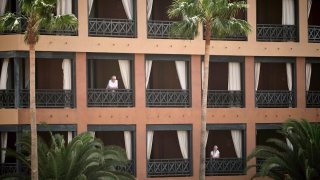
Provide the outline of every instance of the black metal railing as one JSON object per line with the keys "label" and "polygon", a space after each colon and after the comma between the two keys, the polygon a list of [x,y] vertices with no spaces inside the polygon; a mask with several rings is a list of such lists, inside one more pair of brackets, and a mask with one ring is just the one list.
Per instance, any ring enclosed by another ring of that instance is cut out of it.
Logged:
{"label": "black metal railing", "polygon": [[20,165],[20,168],[17,163],[0,163],[0,175],[3,175],[8,174],[6,175],[12,174],[16,174],[18,172],[20,175],[23,174],[27,175],[30,174],[30,169],[25,165]]}
{"label": "black metal railing", "polygon": [[310,108],[319,108],[320,106],[320,91],[306,91],[306,106]]}
{"label": "black metal railing", "polygon": [[309,42],[320,42],[320,26],[310,25],[308,27],[308,32]]}
{"label": "black metal railing", "polygon": [[190,176],[191,174],[191,164],[189,159],[149,159],[151,160],[147,160],[147,176],[150,177],[165,177],[184,176]]}
{"label": "black metal railing", "polygon": [[282,42],[289,41],[297,41],[298,37],[298,33],[297,26],[295,25],[286,25],[266,24],[257,24],[257,41],[284,41]]}
{"label": "black metal railing", "polygon": [[166,21],[152,20],[148,20],[147,27],[148,33],[147,33],[148,38],[155,39],[183,39],[183,37],[175,36],[171,33],[171,29],[175,21]]}
{"label": "black metal railing", "polygon": [[6,90],[0,90],[0,108],[14,108],[15,106],[15,90],[13,89],[8,89]]}
{"label": "black metal railing", "polygon": [[208,90],[208,94],[207,103],[208,108],[217,108],[236,107],[244,107],[244,96],[243,91],[237,91],[219,90]]}
{"label": "black metal railing", "polygon": [[[48,29],[42,28],[40,30],[40,34],[43,35],[59,35],[72,36],[76,36],[78,34],[78,30],[69,25],[70,26],[67,26],[62,29],[52,31],[46,30]],[[0,34],[15,34],[24,33],[26,31],[27,27],[27,19],[23,18],[22,17],[20,26],[15,30],[10,31],[6,31],[3,33]]]}
{"label": "black metal railing", "polygon": [[245,166],[245,160],[241,158],[207,158],[206,161],[206,176],[226,175],[239,175],[244,174]]}
{"label": "black metal railing", "polygon": [[88,89],[87,100],[87,106],[90,107],[130,107],[134,106],[134,99],[133,90],[131,89],[119,89],[115,90],[99,89]]}
{"label": "black metal railing", "polygon": [[191,104],[191,99],[190,92],[189,90],[169,89],[171,90],[165,89],[147,89],[146,92],[146,102],[148,107],[189,107]]}
{"label": "black metal railing", "polygon": [[135,162],[133,160],[129,160],[126,166],[116,166],[116,170],[121,172],[125,172],[130,174],[134,176],[135,176]]}
{"label": "black metal railing", "polygon": [[[258,174],[261,170],[262,165],[265,161],[267,159],[261,158],[256,158],[256,171]],[[274,170],[280,173],[285,174],[286,173],[285,170],[284,170],[280,167],[275,167],[275,169]]]}
{"label": "black metal railing", "polygon": [[[36,91],[36,106],[40,108],[47,107],[61,108],[64,107],[74,107],[74,96],[72,90],[48,89],[39,89],[37,90]],[[29,107],[29,99],[30,93],[29,95],[29,90],[21,90],[20,93],[20,107]]]}
{"label": "black metal railing", "polygon": [[134,20],[122,19],[118,19],[98,18],[89,18],[89,35],[92,36],[99,36],[118,37],[135,37],[135,22]]}
{"label": "black metal railing", "polygon": [[[230,35],[226,35],[222,37],[218,37],[217,35],[213,34],[212,33],[211,40],[229,41],[245,41],[247,40],[247,36],[246,35],[242,33],[237,33],[239,34]],[[205,39],[205,35],[206,29],[204,24],[203,29],[203,39]]]}
{"label": "black metal railing", "polygon": [[295,93],[291,91],[283,90],[257,90],[255,95],[256,105],[258,107],[278,107],[282,108],[289,107],[295,107]]}

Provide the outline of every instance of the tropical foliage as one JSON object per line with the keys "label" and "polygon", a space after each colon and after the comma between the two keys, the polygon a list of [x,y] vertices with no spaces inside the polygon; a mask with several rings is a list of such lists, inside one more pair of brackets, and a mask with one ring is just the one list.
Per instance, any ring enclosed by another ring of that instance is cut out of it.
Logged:
{"label": "tropical foliage", "polygon": [[205,45],[204,68],[202,100],[201,127],[200,167],[199,180],[205,180],[205,146],[206,120],[207,98],[209,66],[210,45],[212,34],[216,37],[220,37],[236,35],[245,35],[249,32],[251,28],[247,21],[241,19],[237,19],[236,17],[239,11],[247,9],[246,2],[242,1],[237,1],[231,2],[228,0],[174,0],[168,11],[169,17],[172,18],[180,18],[183,20],[174,23],[171,32],[173,36],[184,37],[190,39],[198,35],[199,26],[203,24],[205,31],[204,35],[205,39]]}
{"label": "tropical foliage", "polygon": [[[130,180],[135,178],[130,175],[116,170],[116,166],[125,166],[128,161],[125,151],[121,148],[116,146],[104,146],[100,140],[95,138],[89,133],[84,133],[79,135],[72,139],[72,141],[66,145],[65,141],[62,135],[58,134],[54,135],[51,134],[51,146],[40,137],[38,137],[39,170],[39,179],[72,180],[98,179],[123,180]],[[31,150],[30,133],[22,135],[22,139],[15,144],[21,147],[21,154],[14,151],[7,150],[8,155],[14,155],[22,164],[24,166],[31,168],[30,159]],[[28,175],[16,174],[11,174],[1,178],[5,178],[29,179]]]}
{"label": "tropical foliage", "polygon": [[[264,177],[266,176],[277,180],[281,180],[285,179],[290,180],[313,180],[320,179],[320,125],[315,123],[311,123],[306,120],[296,120],[290,119],[282,126],[282,130],[280,132],[287,140],[277,139],[269,139],[268,142],[273,143],[273,147],[267,146],[259,146],[248,156],[248,160],[250,160],[254,157],[264,159],[259,171],[251,178]],[[257,166],[255,165],[248,167],[251,168]]]}
{"label": "tropical foliage", "polygon": [[[31,129],[31,140],[32,144],[31,149],[32,149],[31,153],[32,165],[32,179],[37,180],[38,178],[38,170],[37,139],[36,112],[35,89],[35,46],[39,40],[40,32],[41,28],[49,31],[58,30],[62,30],[67,27],[71,27],[72,29],[76,29],[78,24],[78,20],[73,14],[61,15],[55,15],[54,12],[57,4],[57,0],[19,0],[19,6],[21,11],[19,14],[11,13],[7,13],[0,17],[0,32],[4,32],[8,31],[10,32],[18,30],[24,32],[24,41],[29,47],[30,72],[29,76],[30,94],[30,113],[31,121],[30,119]],[[25,29],[21,28],[25,23],[26,25]]]}

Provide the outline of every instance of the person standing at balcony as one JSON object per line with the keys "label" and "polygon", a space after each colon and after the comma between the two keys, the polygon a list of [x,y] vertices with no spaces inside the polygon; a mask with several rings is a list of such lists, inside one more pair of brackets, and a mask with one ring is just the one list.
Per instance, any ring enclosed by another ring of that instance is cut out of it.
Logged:
{"label": "person standing at balcony", "polygon": [[210,154],[211,158],[220,158],[220,153],[218,149],[218,146],[216,145],[214,145],[213,149]]}
{"label": "person standing at balcony", "polygon": [[118,89],[118,80],[117,80],[115,75],[113,75],[109,81],[107,86],[106,89],[110,89],[113,90]]}

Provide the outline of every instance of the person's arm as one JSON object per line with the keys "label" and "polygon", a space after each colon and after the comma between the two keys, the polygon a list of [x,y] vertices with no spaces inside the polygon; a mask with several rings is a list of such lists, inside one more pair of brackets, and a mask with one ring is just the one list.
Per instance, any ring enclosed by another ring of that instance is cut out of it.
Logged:
{"label": "person's arm", "polygon": [[217,152],[217,158],[220,158],[220,153],[218,149]]}

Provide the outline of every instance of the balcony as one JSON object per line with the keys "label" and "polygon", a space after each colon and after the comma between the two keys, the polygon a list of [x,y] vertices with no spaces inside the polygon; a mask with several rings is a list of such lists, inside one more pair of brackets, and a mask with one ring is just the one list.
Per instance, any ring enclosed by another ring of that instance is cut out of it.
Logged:
{"label": "balcony", "polygon": [[[72,90],[64,90],[60,89],[56,90],[50,89],[43,89],[39,90],[36,90],[36,104],[37,108],[59,108],[70,107],[70,108],[74,107],[74,96]],[[20,107],[29,107],[29,90],[21,90],[20,93]]]}
{"label": "balcony", "polygon": [[98,18],[89,18],[89,35],[92,36],[99,36],[118,37],[135,37],[135,22],[134,20],[122,19],[118,19]]}
{"label": "balcony", "polygon": [[294,107],[295,105],[294,92],[285,90],[259,90],[257,91],[256,92],[256,106],[259,107],[269,108],[278,107],[283,107],[281,108],[290,107]]}
{"label": "balcony", "polygon": [[119,89],[115,90],[97,89],[88,89],[87,102],[88,100],[88,107],[133,107],[134,103],[133,94],[133,90],[131,89]]}
{"label": "balcony", "polygon": [[206,176],[229,175],[239,175],[244,174],[245,164],[244,159],[240,158],[207,158],[206,161]]}
{"label": "balcony", "polygon": [[166,177],[171,176],[169,177],[184,176],[190,176],[191,174],[191,164],[189,159],[149,159],[151,160],[147,160],[147,171],[148,177]]}
{"label": "balcony", "polygon": [[298,39],[298,35],[297,26],[295,25],[288,25],[268,24],[257,24],[257,41],[268,41],[281,42],[292,41],[296,42]]}
{"label": "balcony", "polygon": [[0,90],[0,108],[14,108],[15,106],[15,90],[13,89],[9,89],[7,90]]}
{"label": "balcony", "polygon": [[131,160],[129,160],[126,166],[116,166],[116,170],[122,172],[128,173],[132,175],[135,175],[135,168],[136,170],[135,165],[135,161]]}
{"label": "balcony", "polygon": [[308,108],[319,108],[320,106],[320,91],[306,91],[306,104]]}
{"label": "balcony", "polygon": [[219,108],[238,107],[244,107],[244,96],[243,91],[237,91],[219,90],[208,90],[208,94],[207,105],[208,108]]}
{"label": "balcony", "polygon": [[191,98],[189,90],[169,89],[147,89],[146,92],[147,107],[190,107],[191,103]]}
{"label": "balcony", "polygon": [[8,174],[13,174],[19,172],[19,174],[28,174],[30,173],[30,169],[29,171],[28,167],[24,166],[19,167],[17,164],[18,163],[1,163],[0,166],[0,173],[1,175]]}
{"label": "balcony", "polygon": [[309,42],[315,43],[320,42],[320,26],[314,25],[309,25],[308,28],[308,32]]}
{"label": "balcony", "polygon": [[182,37],[173,36],[170,34],[172,25],[176,22],[174,21],[170,21],[152,20],[148,20],[148,38],[155,39],[181,39]]}

